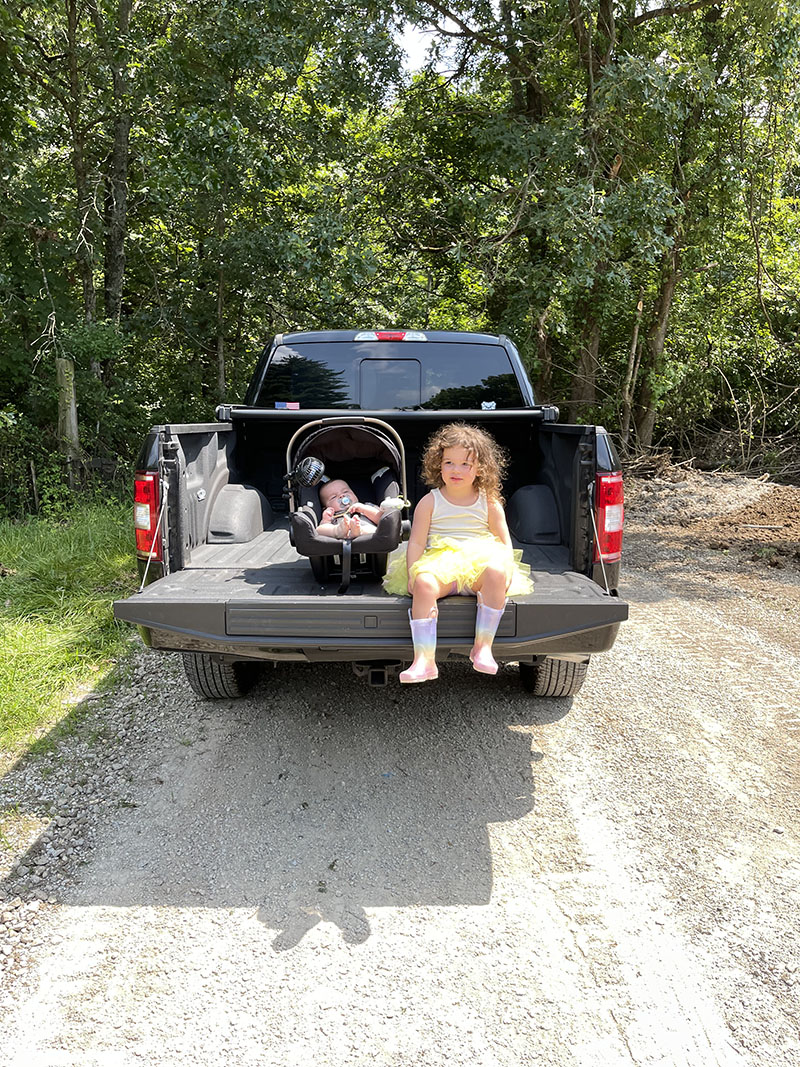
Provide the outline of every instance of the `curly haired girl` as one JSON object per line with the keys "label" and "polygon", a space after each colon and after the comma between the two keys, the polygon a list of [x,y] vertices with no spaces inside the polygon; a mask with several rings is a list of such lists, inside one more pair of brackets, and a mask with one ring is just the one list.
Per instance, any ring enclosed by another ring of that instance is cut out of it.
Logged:
{"label": "curly haired girl", "polygon": [[413,595],[409,613],[415,657],[411,667],[398,676],[402,683],[422,682],[438,677],[435,656],[439,598],[456,594],[476,594],[478,601],[474,644],[469,656],[476,671],[494,675],[498,668],[491,650],[509,591],[516,595],[533,590],[528,567],[520,562],[522,553],[513,549],[505,517],[500,480],[505,469],[505,456],[497,443],[485,430],[461,423],[443,425],[427,442],[422,462],[423,480],[433,489],[416,504],[407,552],[392,559],[383,583],[389,593]]}

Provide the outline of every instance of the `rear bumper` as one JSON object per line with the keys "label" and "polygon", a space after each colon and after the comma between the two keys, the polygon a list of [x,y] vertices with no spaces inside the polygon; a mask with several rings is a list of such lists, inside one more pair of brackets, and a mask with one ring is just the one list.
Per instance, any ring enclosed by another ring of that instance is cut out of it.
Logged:
{"label": "rear bumper", "polygon": [[[215,653],[227,658],[264,660],[357,661],[411,658],[411,641],[408,620],[409,598],[384,596],[274,596],[216,601],[193,595],[192,600],[157,597],[158,583],[140,594],[114,604],[115,617],[139,626],[146,644],[159,649]],[[508,602],[494,643],[495,658],[511,660],[533,656],[586,656],[611,649],[621,622],[628,617],[628,603],[604,593],[583,575],[558,575],[557,588],[539,588],[534,594]],[[452,597],[440,602],[437,655],[468,654],[473,639],[476,605],[473,597]]]}
{"label": "rear bumper", "polygon": [[[143,638],[149,647],[160,650],[203,652],[228,660],[257,660],[261,661],[332,662],[403,661],[412,659],[411,641],[389,643],[354,641],[349,644],[301,644],[295,639],[287,638],[268,643],[251,640],[211,640],[200,636],[140,627]],[[566,636],[529,641],[519,641],[500,638],[494,641],[493,654],[498,661],[515,661],[543,657],[583,660],[594,654],[611,649],[618,629],[617,624]],[[439,661],[450,655],[468,656],[473,641],[471,637],[460,641],[440,640],[437,644],[436,656]]]}

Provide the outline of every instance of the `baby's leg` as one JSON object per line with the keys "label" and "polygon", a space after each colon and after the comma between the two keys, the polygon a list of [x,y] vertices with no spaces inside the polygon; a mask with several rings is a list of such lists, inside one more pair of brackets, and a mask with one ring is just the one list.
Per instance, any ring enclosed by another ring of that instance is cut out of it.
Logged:
{"label": "baby's leg", "polygon": [[336,524],[328,522],[326,523],[320,523],[317,527],[316,532],[320,535],[330,537],[337,539],[344,539],[347,535],[341,523]]}

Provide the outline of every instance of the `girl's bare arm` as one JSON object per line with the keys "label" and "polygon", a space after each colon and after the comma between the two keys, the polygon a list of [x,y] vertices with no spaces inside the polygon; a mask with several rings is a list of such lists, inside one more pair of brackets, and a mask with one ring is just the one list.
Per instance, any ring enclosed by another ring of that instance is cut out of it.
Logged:
{"label": "girl's bare arm", "polygon": [[[504,510],[499,501],[490,501],[488,511],[488,520],[490,532],[511,550],[513,548]],[[506,575],[506,591],[509,588],[512,580],[512,568],[509,564]]]}
{"label": "girl's bare arm", "polygon": [[512,543],[503,507],[497,500],[489,502],[488,509],[488,522],[490,532],[511,549]]}
{"label": "girl's bare arm", "polygon": [[419,501],[414,511],[412,526],[407,549],[407,565],[409,570],[425,551],[433,509],[433,495],[429,493]]}

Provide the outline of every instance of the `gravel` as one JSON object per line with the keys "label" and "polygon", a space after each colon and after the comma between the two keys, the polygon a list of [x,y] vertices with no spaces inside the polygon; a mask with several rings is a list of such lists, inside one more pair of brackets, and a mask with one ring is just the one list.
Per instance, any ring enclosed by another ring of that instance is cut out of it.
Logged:
{"label": "gravel", "polygon": [[[345,667],[280,666],[243,702],[203,702],[189,693],[177,658],[137,651],[117,689],[82,700],[50,747],[5,767],[0,794],[0,1064],[50,1067],[174,1063],[335,1067],[354,1064],[441,1065],[733,1064],[796,1067],[800,1045],[800,851],[800,638],[796,631],[800,572],[755,564],[742,554],[714,549],[700,526],[756,502],[773,488],[744,479],[704,476],[631,485],[623,590],[632,611],[612,652],[594,659],[582,693],[573,700],[530,700],[510,666],[493,679],[475,676],[467,664],[445,663],[436,685],[370,690]],[[690,527],[674,519],[676,498]]]}

